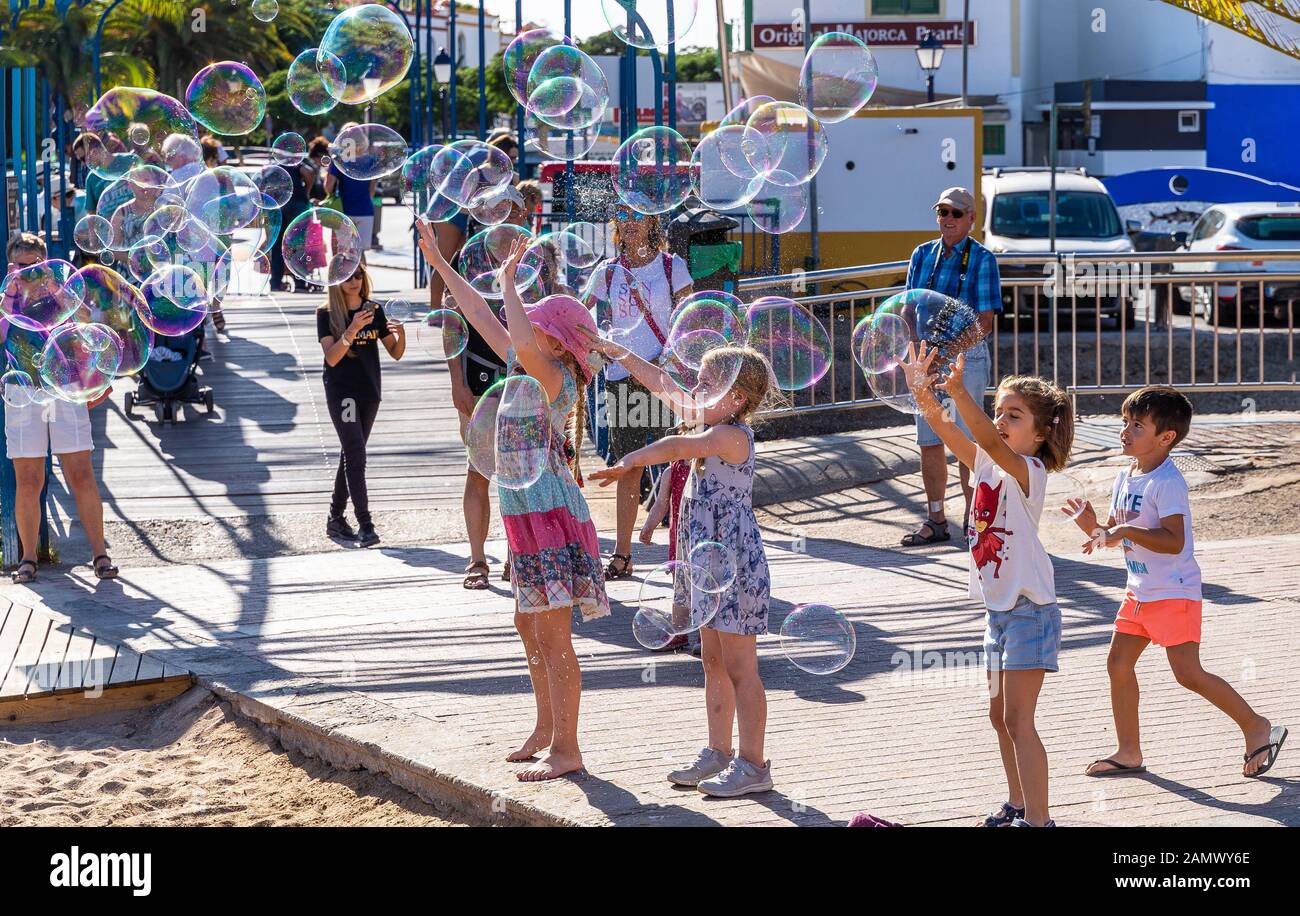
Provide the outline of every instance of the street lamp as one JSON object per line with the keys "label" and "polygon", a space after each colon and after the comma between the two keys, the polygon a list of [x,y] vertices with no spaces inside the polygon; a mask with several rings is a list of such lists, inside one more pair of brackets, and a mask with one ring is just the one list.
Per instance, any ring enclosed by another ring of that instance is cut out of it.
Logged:
{"label": "street lamp", "polygon": [[927,102],[935,102],[934,81],[935,73],[940,67],[944,53],[944,46],[931,30],[916,48],[917,57],[920,68],[927,74]]}
{"label": "street lamp", "polygon": [[447,96],[450,78],[452,61],[445,48],[440,48],[433,62],[434,79],[439,83],[439,92],[441,103],[441,113],[444,143],[449,137]]}

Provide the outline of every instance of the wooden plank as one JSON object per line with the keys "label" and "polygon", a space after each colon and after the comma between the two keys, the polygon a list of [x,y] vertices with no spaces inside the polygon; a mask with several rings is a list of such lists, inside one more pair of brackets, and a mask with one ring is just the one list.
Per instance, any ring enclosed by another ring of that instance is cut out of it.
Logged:
{"label": "wooden plank", "polygon": [[15,658],[19,645],[31,615],[31,609],[10,602],[4,613],[4,619],[0,627],[0,684],[4,683]]}
{"label": "wooden plank", "polygon": [[72,634],[71,628],[60,625],[58,621],[50,619],[51,626],[41,653],[35,664],[31,666],[25,695],[30,695],[51,692],[55,689]]}
{"label": "wooden plank", "polygon": [[93,635],[85,630],[79,628],[72,631],[68,647],[54,690],[79,690],[85,680],[95,642]]}
{"label": "wooden plank", "polygon": [[0,698],[14,697],[24,695],[31,675],[31,666],[37,662],[44,647],[49,633],[53,626],[53,619],[30,612],[23,635],[4,681],[0,685]]}
{"label": "wooden plank", "polygon": [[104,686],[108,681],[113,669],[118,647],[113,642],[95,638],[79,685],[83,689],[92,689]]}
{"label": "wooden plank", "polygon": [[129,647],[125,645],[118,645],[116,657],[109,677],[106,686],[119,685],[136,682],[141,661],[141,656]]}
{"label": "wooden plank", "polygon": [[142,682],[156,680],[161,680],[164,676],[164,667],[162,662],[148,653],[143,653],[141,657],[140,664],[136,674],[135,681]]}
{"label": "wooden plank", "polygon": [[91,715],[137,709],[168,701],[182,694],[192,686],[192,679],[188,674],[161,680],[108,687],[101,692],[92,693],[81,691],[54,693],[28,697],[0,699],[0,727],[60,722]]}

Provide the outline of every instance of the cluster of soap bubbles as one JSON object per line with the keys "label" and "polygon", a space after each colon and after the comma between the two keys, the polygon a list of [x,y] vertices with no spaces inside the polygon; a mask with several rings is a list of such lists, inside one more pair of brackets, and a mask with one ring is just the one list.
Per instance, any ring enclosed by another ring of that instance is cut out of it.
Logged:
{"label": "cluster of soap bubbles", "polygon": [[919,409],[915,398],[908,385],[903,363],[907,358],[910,345],[924,342],[941,350],[935,364],[938,376],[944,375],[954,359],[980,344],[986,335],[975,312],[963,301],[927,289],[913,289],[891,296],[858,321],[852,332],[851,349],[855,361],[865,375],[871,392],[885,404],[902,413],[917,414]]}

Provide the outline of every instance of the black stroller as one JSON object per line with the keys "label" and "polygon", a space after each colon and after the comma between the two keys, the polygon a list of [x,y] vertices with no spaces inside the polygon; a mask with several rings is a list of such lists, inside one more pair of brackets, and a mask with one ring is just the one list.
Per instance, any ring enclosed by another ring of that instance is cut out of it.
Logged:
{"label": "black stroller", "polygon": [[163,347],[178,355],[179,359],[164,361],[151,357],[137,376],[137,391],[125,395],[126,416],[134,418],[134,408],[138,406],[152,407],[158,423],[175,422],[179,404],[203,404],[207,414],[212,415],[215,409],[213,392],[210,387],[198,385],[197,374],[201,330],[187,334],[173,337],[156,336],[154,344],[155,349]]}

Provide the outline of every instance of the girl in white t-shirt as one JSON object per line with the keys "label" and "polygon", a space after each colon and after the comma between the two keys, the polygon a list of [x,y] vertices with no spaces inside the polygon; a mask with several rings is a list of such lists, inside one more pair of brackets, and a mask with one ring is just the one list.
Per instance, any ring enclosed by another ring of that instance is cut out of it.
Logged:
{"label": "girl in white t-shirt", "polygon": [[[919,352],[913,344],[904,367],[919,410],[952,453],[971,470],[974,491],[967,532],[971,557],[970,594],[986,604],[985,652],[990,684],[990,718],[996,732],[1008,787],[1008,800],[982,822],[983,826],[1055,826],[1048,813],[1048,762],[1034,723],[1036,705],[1046,671],[1056,671],[1062,622],[1056,601],[1052,565],[1037,532],[1049,473],[1064,468],[1074,439],[1071,403],[1062,389],[1038,377],[1009,377],[999,384],[993,421],[963,386],[964,356],[958,356],[944,379],[936,376],[938,352],[921,343]],[[934,388],[947,392],[975,441],[966,436],[936,398]]]}

